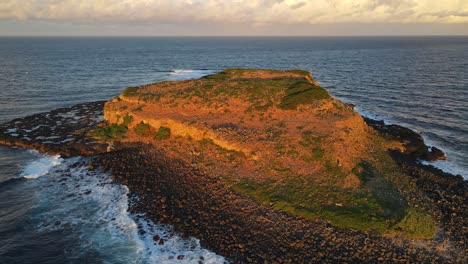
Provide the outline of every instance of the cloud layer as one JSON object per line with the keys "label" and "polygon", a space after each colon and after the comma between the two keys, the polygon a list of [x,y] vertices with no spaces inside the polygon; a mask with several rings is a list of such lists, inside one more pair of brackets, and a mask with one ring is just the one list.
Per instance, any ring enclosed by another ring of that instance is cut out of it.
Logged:
{"label": "cloud layer", "polygon": [[195,23],[248,24],[258,27],[266,25],[316,24],[339,23],[468,23],[468,0],[446,0],[442,1],[430,0],[287,0],[142,0],[8,0],[1,0],[0,5],[0,20],[23,20],[99,22],[108,23],[164,24],[171,25]]}

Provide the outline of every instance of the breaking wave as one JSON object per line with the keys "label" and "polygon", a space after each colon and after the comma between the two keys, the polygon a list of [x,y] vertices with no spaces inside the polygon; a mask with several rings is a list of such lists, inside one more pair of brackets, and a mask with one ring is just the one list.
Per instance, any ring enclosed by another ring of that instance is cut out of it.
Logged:
{"label": "breaking wave", "polygon": [[97,252],[93,258],[108,263],[225,263],[224,258],[201,247],[199,241],[194,238],[185,239],[175,233],[171,226],[154,223],[142,214],[129,214],[129,189],[125,186],[114,183],[109,175],[101,172],[88,170],[86,158],[74,158],[65,160],[52,156],[44,156],[30,164],[48,164],[35,175],[42,175],[41,189],[38,195],[38,209],[41,213],[34,216],[38,232],[46,233],[55,232],[71,232],[71,237],[76,237],[79,246],[68,249],[67,258],[77,260],[82,260],[88,258],[89,252]]}
{"label": "breaking wave", "polygon": [[208,70],[204,69],[200,70],[189,70],[179,69],[171,72],[169,74],[168,78],[171,80],[178,80],[191,79],[195,79],[208,75],[216,73],[216,71],[212,70]]}
{"label": "breaking wave", "polygon": [[61,164],[63,160],[60,155],[56,155],[52,156],[39,154],[36,150],[29,151],[34,155],[40,156],[40,158],[32,161],[27,164],[24,168],[20,175],[22,177],[29,179],[34,179],[42,176],[48,173],[52,168]]}

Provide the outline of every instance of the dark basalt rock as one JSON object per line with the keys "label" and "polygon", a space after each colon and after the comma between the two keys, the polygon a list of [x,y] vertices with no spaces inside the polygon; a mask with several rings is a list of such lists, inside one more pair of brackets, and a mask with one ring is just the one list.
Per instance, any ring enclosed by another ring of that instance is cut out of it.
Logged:
{"label": "dark basalt rock", "polygon": [[429,148],[424,142],[423,136],[408,128],[398,125],[393,124],[389,125],[386,125],[383,120],[376,120],[364,117],[364,121],[370,126],[376,130],[383,135],[391,139],[399,140],[405,143],[405,154],[407,154],[415,159],[420,159],[428,161],[442,160],[445,159],[445,155],[442,150],[436,147]]}
{"label": "dark basalt rock", "polygon": [[[309,220],[277,210],[259,203],[250,197],[238,193],[228,188],[214,175],[209,175],[192,165],[168,156],[162,151],[150,146],[138,143],[117,146],[115,151],[101,155],[95,160],[96,166],[111,168],[115,181],[125,183],[133,194],[140,198],[130,211],[137,213],[144,213],[154,221],[172,224],[177,231],[185,236],[193,236],[199,239],[202,245],[225,257],[233,263],[375,263],[379,262],[436,263],[463,263],[464,255],[441,255],[435,251],[436,242],[433,249],[413,245],[403,238],[396,243],[391,239],[374,233],[348,229],[338,229],[319,219]],[[450,225],[445,230],[456,236],[458,248],[462,251],[465,232],[456,225],[455,220],[464,225],[463,212],[465,205],[456,205],[456,200],[466,196],[465,185],[458,179],[446,180],[430,173],[426,178],[415,178],[425,191],[413,196],[422,203],[427,202],[426,192],[430,193],[432,183],[441,188],[452,188],[452,191],[441,194],[446,204],[434,208],[437,213],[455,206],[456,217],[447,214],[443,223]],[[398,152],[403,161],[416,162],[413,158]],[[156,244],[165,243],[157,238],[153,238]]]}
{"label": "dark basalt rock", "polygon": [[445,172],[431,165],[424,165],[419,162],[408,155],[395,150],[389,150],[389,154],[399,165],[412,183],[417,187],[415,192],[406,191],[402,194],[413,203],[425,208],[432,213],[441,224],[445,233],[450,234],[454,244],[456,244],[462,249],[466,249],[468,242],[468,231],[466,228],[468,225],[468,182],[464,180],[461,175],[453,175]]}
{"label": "dark basalt rock", "polygon": [[63,157],[67,157],[79,155],[86,156],[92,155],[106,151],[107,144],[100,143],[87,136],[88,131],[96,127],[98,123],[102,121],[104,101],[84,103],[67,108],[60,108],[49,112],[32,115],[22,118],[18,118],[6,123],[0,124],[0,144],[4,145],[28,148],[32,148],[44,153],[53,154],[59,154]]}
{"label": "dark basalt rock", "polygon": [[433,146],[433,147],[430,148],[430,150],[425,159],[428,161],[445,160],[446,158],[445,153],[441,150],[438,148]]}

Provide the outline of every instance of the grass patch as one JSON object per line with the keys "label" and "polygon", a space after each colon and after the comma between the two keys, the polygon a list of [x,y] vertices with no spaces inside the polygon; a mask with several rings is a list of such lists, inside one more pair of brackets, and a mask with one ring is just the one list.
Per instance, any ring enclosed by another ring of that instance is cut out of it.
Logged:
{"label": "grass patch", "polygon": [[324,150],[320,148],[315,148],[313,149],[312,150],[312,157],[317,160],[319,160],[323,158],[324,154]]}
{"label": "grass patch", "polygon": [[128,97],[132,96],[136,94],[138,89],[137,87],[127,87],[127,89],[126,87],[122,93],[122,95]]}
{"label": "grass patch", "polygon": [[407,211],[405,216],[398,224],[394,226],[395,231],[404,233],[416,238],[423,238],[428,239],[433,238],[436,234],[436,228],[435,223],[431,216],[415,209],[411,209]]}
{"label": "grass patch", "polygon": [[170,128],[162,126],[158,129],[158,130],[155,136],[154,137],[155,140],[161,140],[170,138],[171,132]]}
{"label": "grass patch", "polygon": [[[402,218],[402,214],[387,214],[385,204],[381,204],[375,195],[365,190],[356,191],[344,189],[337,187],[320,185],[316,183],[314,176],[293,176],[280,180],[271,180],[260,182],[250,178],[243,178],[236,180],[232,187],[236,191],[247,195],[256,198],[260,203],[273,206],[276,209],[284,211],[307,218],[315,218],[319,217],[340,228],[352,228],[362,230],[374,230],[382,233],[391,232],[395,232],[394,226]],[[423,228],[424,232],[419,231],[411,231],[407,226],[415,226],[412,224],[408,224],[416,219],[423,220],[420,218],[415,218],[411,216],[406,220],[404,220],[400,226],[401,232],[411,236],[420,237],[422,233],[426,233],[431,234],[431,228]]]}
{"label": "grass patch", "polygon": [[286,90],[286,94],[282,100],[278,107],[282,109],[290,109],[288,110],[296,109],[298,105],[306,104],[310,104],[318,100],[326,99],[331,98],[329,94],[326,90],[319,86],[316,86],[308,82],[297,82],[292,85]]}
{"label": "grass patch", "polygon": [[303,131],[301,135],[302,140],[298,142],[300,143],[299,144],[307,148],[308,147],[315,146],[321,143],[322,137],[313,133],[312,131],[308,130],[304,131]]}
{"label": "grass patch", "polygon": [[319,148],[313,148],[310,155],[305,155],[301,156],[301,159],[306,162],[309,163],[314,161],[318,161],[322,159],[324,155],[324,150]]}

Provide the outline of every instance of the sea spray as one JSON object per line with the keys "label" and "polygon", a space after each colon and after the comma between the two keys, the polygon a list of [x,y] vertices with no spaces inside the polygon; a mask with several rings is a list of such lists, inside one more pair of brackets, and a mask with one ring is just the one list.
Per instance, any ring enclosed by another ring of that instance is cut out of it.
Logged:
{"label": "sea spray", "polygon": [[195,79],[200,78],[204,76],[216,73],[218,71],[210,70],[196,70],[178,69],[169,73],[168,78],[170,80],[178,80]]}
{"label": "sea spray", "polygon": [[41,191],[39,195],[40,204],[37,210],[41,212],[35,216],[37,231],[45,233],[52,232],[67,232],[76,238],[78,245],[74,248],[69,249],[67,253],[70,259],[77,260],[87,259],[90,252],[99,260],[110,263],[200,263],[225,263],[224,258],[202,248],[198,240],[194,238],[185,239],[174,232],[171,226],[154,223],[144,215],[129,214],[129,191],[126,186],[114,183],[109,174],[103,173],[97,170],[91,171],[86,168],[87,160],[83,158],[62,159],[61,164],[50,169],[43,181]]}
{"label": "sea spray", "polygon": [[55,155],[51,156],[43,154],[40,154],[34,150],[29,151],[34,155],[39,156],[39,159],[34,160],[28,163],[24,168],[20,175],[22,177],[29,179],[35,179],[46,174],[54,167],[61,164],[64,160],[59,155]]}

